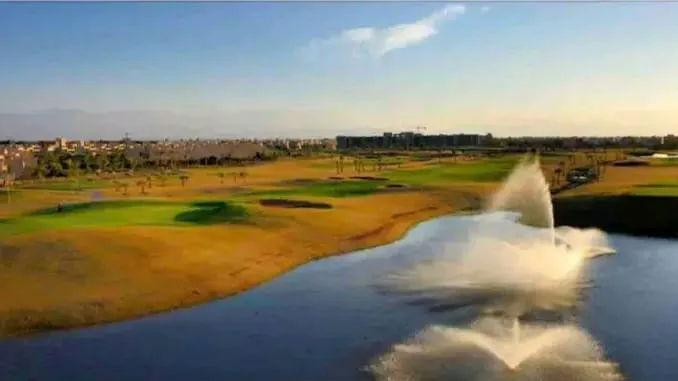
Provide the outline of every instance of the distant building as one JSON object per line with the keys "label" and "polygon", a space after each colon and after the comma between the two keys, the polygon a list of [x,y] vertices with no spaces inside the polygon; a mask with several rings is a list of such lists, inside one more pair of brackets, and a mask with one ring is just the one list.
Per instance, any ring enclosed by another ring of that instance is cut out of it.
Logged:
{"label": "distant building", "polygon": [[58,137],[55,142],[58,149],[63,150],[67,148],[67,140],[61,137]]}
{"label": "distant building", "polygon": [[419,133],[409,132],[395,133],[387,132],[380,136],[336,136],[336,149],[438,149],[481,146],[491,139],[491,135],[467,134],[450,134],[424,135]]}

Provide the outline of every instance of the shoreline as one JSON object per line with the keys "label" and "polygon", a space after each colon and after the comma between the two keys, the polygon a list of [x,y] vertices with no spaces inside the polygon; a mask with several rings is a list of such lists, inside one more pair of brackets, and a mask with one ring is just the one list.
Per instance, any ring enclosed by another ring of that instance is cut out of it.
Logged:
{"label": "shoreline", "polygon": [[[112,300],[105,298],[92,298],[69,304],[47,304],[42,308],[10,308],[0,312],[0,340],[35,336],[57,332],[123,322],[192,307],[225,299],[248,291],[304,265],[314,261],[376,247],[391,244],[401,239],[412,229],[422,222],[439,217],[463,212],[472,202],[457,206],[436,200],[433,204],[391,213],[388,219],[374,228],[345,236],[335,242],[324,240],[325,236],[322,226],[317,227],[316,235],[302,224],[268,234],[271,239],[278,239],[292,233],[294,245],[289,245],[289,254],[295,250],[294,246],[299,246],[297,255],[291,254],[276,262],[261,269],[257,269],[259,260],[229,274],[229,282],[209,282],[203,285],[198,282],[191,288],[184,287],[183,293],[172,292],[165,294],[161,291],[141,292],[144,296],[137,299],[134,295],[122,295],[121,300]],[[251,258],[268,258],[270,253],[253,254]],[[308,234],[315,238],[305,240],[299,236]],[[279,247],[278,252],[287,252],[287,247]],[[161,279],[150,279],[154,283],[163,283]]]}
{"label": "shoreline", "polygon": [[621,234],[644,238],[673,239],[678,238],[678,215],[672,211],[678,209],[678,197],[668,196],[646,196],[622,194],[584,194],[553,199],[554,209],[554,219],[557,226],[564,225],[580,228],[597,228],[611,234]]}
{"label": "shoreline", "polygon": [[[343,209],[329,211],[339,216],[313,210],[299,211],[265,209],[269,226],[225,226],[210,228],[197,228],[191,232],[179,229],[110,229],[86,234],[94,243],[52,248],[58,254],[74,249],[79,254],[91,252],[97,257],[104,246],[113,246],[110,250],[115,254],[129,249],[134,260],[138,252],[144,261],[108,268],[86,267],[94,274],[78,275],[96,277],[101,273],[110,278],[103,285],[75,280],[75,286],[88,291],[70,298],[46,298],[36,305],[23,303],[50,288],[53,281],[55,293],[67,293],[70,289],[49,275],[29,273],[26,279],[19,279],[21,285],[45,281],[47,286],[30,288],[19,297],[14,307],[11,297],[0,310],[0,339],[30,336],[128,321],[222,300],[250,290],[313,261],[395,243],[422,222],[443,216],[463,214],[478,208],[481,192],[446,190],[442,193],[428,192],[389,196],[380,205],[377,197],[337,202]],[[588,194],[553,198],[555,226],[566,225],[579,228],[596,227],[608,233],[617,233],[650,238],[678,238],[678,217],[664,212],[660,219],[657,214],[678,205],[678,198],[668,197]],[[248,251],[238,262],[230,263],[214,256],[234,250]],[[62,241],[61,235],[48,235],[35,245],[36,251]],[[0,264],[9,258],[6,243],[0,243]],[[150,246],[136,247],[134,241],[144,241],[145,237],[151,240]],[[58,273],[61,269],[48,264],[46,270]],[[24,245],[32,245],[35,237],[29,237]],[[280,226],[278,218],[291,223]],[[134,266],[142,267],[141,272],[134,273]],[[75,231],[66,240],[82,233]],[[5,296],[6,290],[0,290],[0,297]],[[163,249],[170,253],[167,259]],[[124,285],[130,279],[131,286]]]}

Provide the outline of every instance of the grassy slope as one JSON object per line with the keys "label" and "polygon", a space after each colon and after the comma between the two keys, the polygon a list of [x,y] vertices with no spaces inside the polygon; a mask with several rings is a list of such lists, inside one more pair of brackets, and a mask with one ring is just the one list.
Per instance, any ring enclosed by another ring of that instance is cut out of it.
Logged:
{"label": "grassy slope", "polygon": [[323,180],[317,180],[296,186],[284,187],[277,189],[264,190],[256,191],[246,194],[247,197],[254,197],[258,198],[273,197],[304,196],[327,198],[333,198],[350,197],[371,195],[377,193],[385,184],[379,181],[367,181],[355,180],[351,181]]}
{"label": "grassy slope", "polygon": [[[486,161],[444,161],[440,163],[405,163],[400,171],[356,174],[349,165],[341,176],[367,175],[386,176],[394,183],[413,185],[409,191],[382,192],[384,181],[357,181],[328,186],[327,177],[336,176],[332,159],[286,161],[247,168],[248,180],[218,179],[215,168],[191,170],[189,183],[184,189],[177,179],[171,179],[165,187],[153,186],[143,200],[88,204],[60,214],[36,213],[36,209],[50,210],[59,201],[89,202],[87,192],[76,193],[41,190],[21,190],[11,205],[0,203],[0,215],[9,221],[0,224],[0,282],[0,334],[16,334],[30,331],[70,327],[126,318],[200,302],[241,291],[310,260],[337,253],[388,242],[398,237],[416,221],[464,208],[476,202],[473,195],[493,190],[515,161],[516,157]],[[660,167],[649,170],[645,168],[610,168],[604,181],[572,191],[581,195],[628,192],[641,184],[661,183],[678,177],[678,168]],[[253,201],[265,197],[322,199],[334,207],[330,210],[266,208]],[[247,224],[222,224],[217,222],[241,220],[243,213],[230,209],[218,217],[190,214],[197,211],[214,210],[215,203],[201,206],[195,202],[218,202],[234,198],[246,206]],[[101,191],[105,198],[118,199],[124,196],[107,187]],[[142,197],[137,188],[129,187],[130,197]],[[550,166],[562,159],[552,157],[545,161]],[[182,221],[176,218],[187,213],[189,218]],[[54,225],[62,229],[44,229]],[[187,228],[201,223],[201,228]]]}
{"label": "grassy slope", "polygon": [[442,164],[432,163],[428,166],[409,170],[389,172],[385,175],[390,179],[410,184],[418,184],[422,185],[433,184],[437,184],[473,182],[500,182],[510,171],[516,163],[518,158],[514,157],[497,159],[474,162],[453,162],[447,161]]}
{"label": "grassy slope", "polygon": [[61,213],[52,208],[38,211],[23,216],[0,220],[0,237],[48,230],[67,229],[82,229],[104,227],[137,226],[153,225],[158,226],[190,226],[242,220],[246,217],[246,211],[244,207],[223,202],[171,202],[139,200],[135,201],[120,200],[81,203],[66,205]]}
{"label": "grassy slope", "polygon": [[[457,195],[450,192],[375,192],[384,182],[357,180],[331,186],[325,180],[334,172],[312,166],[313,161],[283,161],[249,168],[247,181],[217,178],[218,169],[194,169],[185,189],[175,178],[165,187],[153,186],[144,197],[137,188],[129,187],[130,200],[111,189],[100,190],[107,201],[90,203],[87,192],[58,192],[46,190],[20,190],[26,197],[4,206],[0,227],[0,334],[18,334],[38,330],[56,329],[121,319],[204,301],[238,292],[315,258],[388,242],[403,234],[408,227],[420,220],[466,207],[472,200],[465,191]],[[324,198],[334,206],[332,210],[265,208],[252,201],[269,196],[286,197],[293,193],[300,197]],[[231,204],[220,213],[214,213],[216,203],[236,196],[246,207],[247,223],[225,225],[216,222],[243,220],[244,208]],[[54,212],[56,203],[61,201],[80,202],[59,213]],[[316,179],[300,184],[298,178]]]}
{"label": "grassy slope", "polygon": [[82,191],[87,190],[109,188],[113,186],[112,182],[108,181],[88,179],[83,178],[79,180],[70,179],[62,180],[55,180],[40,182],[32,182],[21,184],[16,188],[20,189],[35,189],[57,191]]}
{"label": "grassy slope", "polygon": [[652,165],[645,167],[608,167],[602,181],[566,192],[554,200],[556,222],[560,224],[583,227],[595,226],[610,232],[663,237],[678,237],[678,214],[671,212],[678,204],[678,166]]}

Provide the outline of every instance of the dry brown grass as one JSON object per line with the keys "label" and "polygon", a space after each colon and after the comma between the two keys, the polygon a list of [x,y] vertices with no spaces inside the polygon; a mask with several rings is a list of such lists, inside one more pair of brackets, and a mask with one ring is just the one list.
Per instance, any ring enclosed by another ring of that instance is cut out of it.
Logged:
{"label": "dry brown grass", "polygon": [[[479,199],[497,187],[496,183],[461,184],[457,183],[406,192],[378,194],[360,197],[325,200],[333,205],[332,209],[292,209],[264,207],[256,203],[248,204],[252,215],[251,224],[210,226],[196,228],[134,227],[110,229],[68,230],[13,236],[0,243],[0,335],[13,335],[43,330],[67,328],[134,317],[202,302],[240,292],[314,259],[394,241],[418,221],[478,205]],[[266,189],[281,181],[303,178],[318,179],[336,175],[334,169],[315,165],[308,160],[278,162],[246,168],[249,174],[246,184],[227,177],[222,185],[216,172],[233,172],[241,169],[194,169],[185,189],[176,179],[166,187],[152,186],[148,198],[195,199],[201,197],[225,197],[243,188]],[[640,183],[655,182],[678,177],[678,167],[635,168],[609,167],[603,181],[577,189],[576,193],[616,192]],[[31,191],[0,212],[11,215],[54,205],[58,201],[88,199],[87,194]],[[139,189],[130,185],[130,197],[139,197]],[[104,191],[107,197],[119,197],[112,188]],[[549,175],[554,164],[551,160],[544,168]],[[344,176],[354,175],[347,164]],[[427,163],[409,163],[409,167],[423,166]],[[204,191],[207,187],[213,191],[207,196]]]}
{"label": "dry brown grass", "polygon": [[333,210],[303,210],[254,207],[256,224],[245,226],[217,226],[191,229],[138,227],[110,230],[67,231],[18,236],[6,240],[0,250],[0,271],[3,277],[0,292],[0,333],[7,335],[26,333],[37,330],[65,328],[133,317],[201,302],[242,291],[294,267],[320,257],[385,243],[397,238],[418,221],[466,207],[470,200],[457,196],[455,204],[449,201],[454,197],[440,198],[427,194],[414,193],[410,194],[389,194],[335,201]]}
{"label": "dry brown grass", "polygon": [[653,184],[662,182],[678,180],[678,167],[657,167],[653,166],[643,167],[620,167],[610,166],[605,169],[602,180],[582,187],[573,189],[563,194],[563,197],[588,194],[605,194],[616,195],[631,192],[639,185]]}

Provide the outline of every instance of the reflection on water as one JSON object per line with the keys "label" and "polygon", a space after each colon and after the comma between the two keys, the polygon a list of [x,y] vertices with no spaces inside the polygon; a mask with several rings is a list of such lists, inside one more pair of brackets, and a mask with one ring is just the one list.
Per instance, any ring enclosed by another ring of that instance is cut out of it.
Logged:
{"label": "reflection on water", "polygon": [[601,350],[596,342],[580,328],[572,325],[550,327],[535,325],[522,326],[519,330],[517,324],[507,327],[495,318],[481,320],[468,329],[433,326],[428,328],[406,343],[395,345],[391,351],[380,357],[370,369],[378,380],[403,381],[407,380],[430,381],[444,380],[455,381],[545,380],[554,381],[597,381],[620,380],[620,375],[615,364],[605,361]]}

